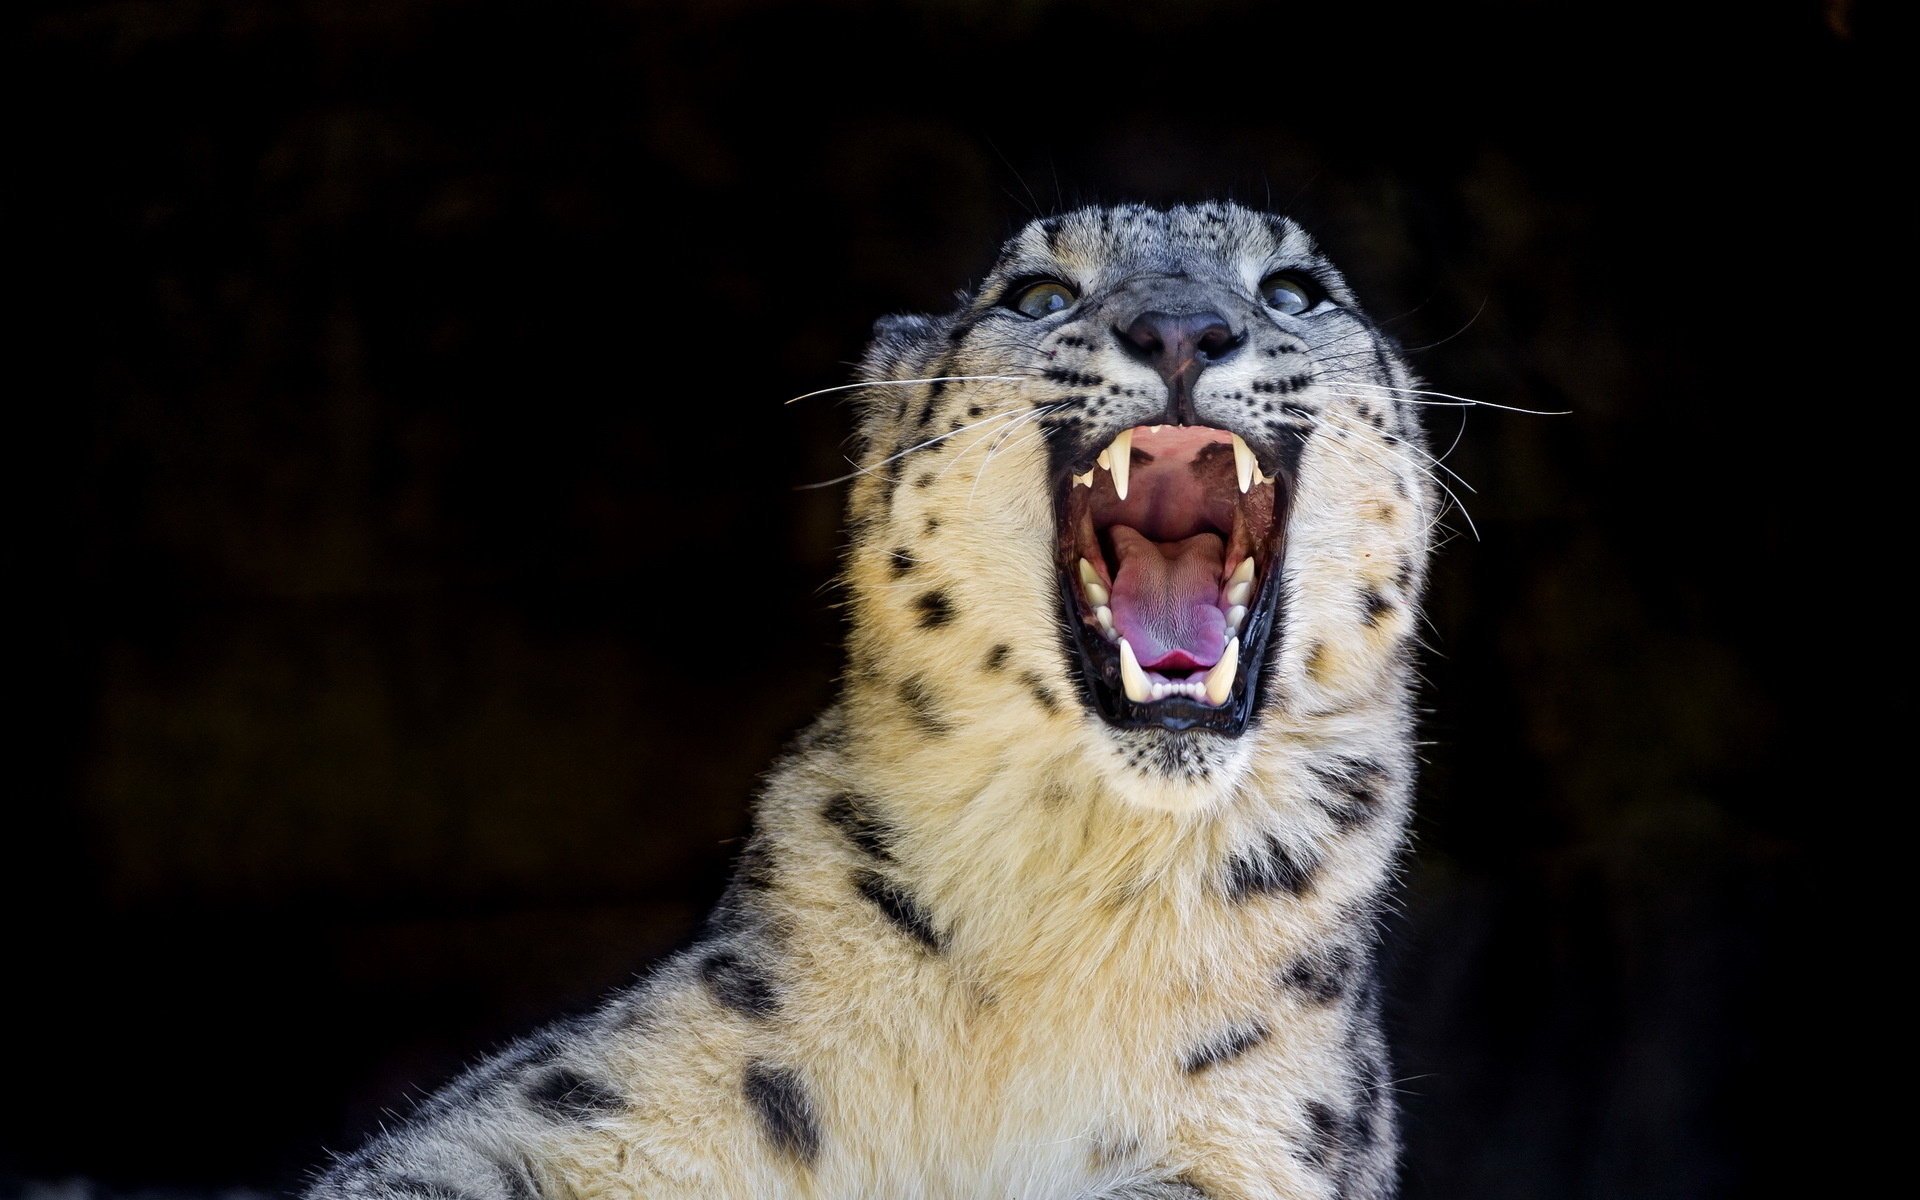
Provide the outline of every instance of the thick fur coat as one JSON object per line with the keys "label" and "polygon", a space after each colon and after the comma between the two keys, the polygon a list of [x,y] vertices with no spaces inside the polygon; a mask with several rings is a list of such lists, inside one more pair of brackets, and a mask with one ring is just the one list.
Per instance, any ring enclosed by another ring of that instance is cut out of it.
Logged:
{"label": "thick fur coat", "polygon": [[[853,613],[842,694],[769,776],[737,875],[697,944],[586,1018],[551,1027],[485,1062],[323,1175],[315,1199],[605,1197],[1379,1198],[1394,1193],[1397,1133],[1373,967],[1377,923],[1404,843],[1414,774],[1412,640],[1436,506],[1407,369],[1306,235],[1290,221],[1223,203],[1176,209],[1094,208],[1032,223],[1008,243],[991,275],[950,315],[882,320],[863,369],[846,581]],[[1240,436],[1285,491],[1284,555],[1273,558],[1272,636],[1244,671],[1256,705],[1241,733],[1117,723],[1097,710],[1063,624],[1059,499],[1068,477],[1121,430],[1182,419]],[[1234,350],[1193,377],[1184,414],[1168,414],[1172,384],[1120,341],[1130,314],[1207,305],[1233,330]],[[1064,281],[1067,304],[1036,317],[1009,305],[1035,279]],[[1305,282],[1312,308],[1276,312],[1261,290],[1276,271]]]}

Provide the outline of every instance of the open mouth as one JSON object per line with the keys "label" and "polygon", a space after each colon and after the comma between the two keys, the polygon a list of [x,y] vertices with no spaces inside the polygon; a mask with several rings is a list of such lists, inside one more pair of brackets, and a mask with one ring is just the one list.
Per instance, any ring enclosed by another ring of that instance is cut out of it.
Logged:
{"label": "open mouth", "polygon": [[1211,427],[1160,425],[1123,429],[1086,469],[1071,468],[1057,495],[1061,589],[1072,650],[1088,700],[1106,719],[1120,726],[1210,730],[1236,736],[1244,731],[1257,699],[1259,672],[1275,622],[1289,491],[1261,471],[1253,450],[1237,435]]}

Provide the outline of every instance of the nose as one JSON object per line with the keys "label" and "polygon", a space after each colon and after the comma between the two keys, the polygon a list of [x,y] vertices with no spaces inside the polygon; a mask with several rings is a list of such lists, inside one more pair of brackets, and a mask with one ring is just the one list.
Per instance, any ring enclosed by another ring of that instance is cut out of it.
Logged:
{"label": "nose", "polygon": [[1244,339],[1234,333],[1224,317],[1214,312],[1175,314],[1153,311],[1140,314],[1127,327],[1115,330],[1121,349],[1131,356],[1153,366],[1167,384],[1169,424],[1197,424],[1191,393],[1194,382],[1206,367],[1227,358],[1238,350]]}

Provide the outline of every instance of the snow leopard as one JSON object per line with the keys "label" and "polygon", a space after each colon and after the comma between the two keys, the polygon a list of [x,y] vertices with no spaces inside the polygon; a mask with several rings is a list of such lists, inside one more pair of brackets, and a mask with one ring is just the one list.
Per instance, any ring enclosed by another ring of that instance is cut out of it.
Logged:
{"label": "snow leopard", "polygon": [[1090,207],[1033,220],[1005,243],[991,272],[948,313],[882,318],[851,390],[857,411],[844,561],[849,637],[835,700],[769,773],[729,884],[694,942],[586,1015],[561,1021],[487,1058],[317,1177],[312,1199],[530,1200],[569,1197],[1016,1198],[1020,1200],[1375,1200],[1395,1194],[1400,1141],[1378,983],[1379,933],[1405,843],[1414,774],[1416,628],[1437,508],[1411,372],[1395,342],[1362,312],[1345,279],[1295,220],[1228,202]]}

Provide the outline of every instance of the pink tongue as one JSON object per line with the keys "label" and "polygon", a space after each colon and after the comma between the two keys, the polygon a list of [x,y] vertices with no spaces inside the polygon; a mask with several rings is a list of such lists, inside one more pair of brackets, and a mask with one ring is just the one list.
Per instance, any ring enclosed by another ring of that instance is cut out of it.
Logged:
{"label": "pink tongue", "polygon": [[1109,529],[1119,562],[1111,595],[1111,609],[1116,631],[1127,640],[1142,668],[1167,670],[1209,667],[1219,660],[1225,644],[1225,617],[1218,605],[1226,550],[1222,537],[1215,533],[1202,533],[1176,542],[1156,543],[1129,527],[1118,524]]}

